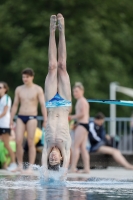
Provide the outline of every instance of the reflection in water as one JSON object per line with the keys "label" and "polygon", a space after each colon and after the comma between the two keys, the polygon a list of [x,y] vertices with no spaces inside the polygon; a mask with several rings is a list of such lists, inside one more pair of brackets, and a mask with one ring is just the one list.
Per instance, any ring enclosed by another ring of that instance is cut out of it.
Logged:
{"label": "reflection in water", "polygon": [[33,200],[37,198],[36,193],[36,191],[34,190],[26,190],[28,189],[24,190],[23,189],[21,190],[10,190],[10,194],[12,195],[12,199],[10,196],[10,199],[15,200],[30,200],[28,199]]}
{"label": "reflection in water", "polygon": [[39,196],[41,197],[36,199],[40,200],[44,199],[59,200],[57,199],[65,200],[69,200],[69,192],[67,188],[65,187],[57,187],[59,188],[55,187],[56,188],[52,187],[53,188],[45,187],[47,188],[43,188],[43,190],[39,191]]}
{"label": "reflection in water", "polygon": [[9,200],[7,199],[14,200],[87,200],[109,200],[107,199],[115,200],[119,199],[120,200],[133,199],[133,181],[131,180],[125,180],[101,179],[91,178],[87,180],[75,179],[70,179],[64,182],[57,181],[51,180],[49,182],[45,182],[42,185],[39,179],[38,181],[38,177],[19,176],[13,177],[9,176],[7,177],[0,177],[0,200]]}

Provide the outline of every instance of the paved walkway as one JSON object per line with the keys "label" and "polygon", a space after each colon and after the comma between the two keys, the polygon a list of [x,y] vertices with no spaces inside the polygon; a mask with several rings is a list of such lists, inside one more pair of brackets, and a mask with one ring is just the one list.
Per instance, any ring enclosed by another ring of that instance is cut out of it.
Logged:
{"label": "paved walkway", "polygon": [[[106,169],[95,169],[91,170],[89,174],[74,173],[70,173],[68,174],[68,178],[89,178],[93,177],[97,178],[101,178],[118,179],[129,179],[133,180],[133,171],[124,169],[122,168],[117,168],[109,167]],[[15,173],[9,172],[5,170],[0,170],[0,175],[16,175],[20,173]],[[36,172],[33,174],[36,176],[38,176],[38,173]]]}
{"label": "paved walkway", "polygon": [[78,177],[85,178],[89,177],[87,178],[93,177],[98,178],[102,178],[117,179],[132,179],[133,181],[133,171],[124,169],[122,168],[117,168],[109,167],[106,169],[94,169],[90,171],[90,174],[68,174],[68,177],[72,177],[73,178]]}

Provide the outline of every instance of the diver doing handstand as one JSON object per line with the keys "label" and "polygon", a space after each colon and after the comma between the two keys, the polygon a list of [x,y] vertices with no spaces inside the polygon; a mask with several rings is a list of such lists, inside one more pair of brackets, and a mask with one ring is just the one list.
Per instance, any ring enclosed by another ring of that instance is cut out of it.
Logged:
{"label": "diver doing handstand", "polygon": [[[69,76],[67,72],[66,65],[66,52],[65,31],[64,18],[61,14],[56,15],[52,15],[50,19],[50,26],[49,49],[48,54],[49,60],[48,73],[45,82],[45,92],[46,104],[48,116],[45,135],[45,139],[42,157],[42,165],[50,170],[56,170],[58,171],[60,167],[68,168],[69,164],[70,156],[71,138],[70,137],[68,120],[69,110],[69,106],[71,106],[71,90]],[[59,31],[58,59],[57,61],[57,51],[55,39],[55,33],[57,27]]]}

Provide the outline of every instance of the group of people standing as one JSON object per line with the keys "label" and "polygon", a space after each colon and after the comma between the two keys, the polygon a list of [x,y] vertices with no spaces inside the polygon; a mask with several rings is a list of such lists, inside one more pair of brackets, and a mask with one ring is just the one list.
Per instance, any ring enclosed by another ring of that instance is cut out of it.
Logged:
{"label": "group of people standing", "polygon": [[[92,147],[91,151],[97,151],[101,153],[106,153],[112,155],[117,162],[126,168],[133,169],[133,166],[129,164],[118,150],[111,147],[107,147],[103,141],[105,140],[105,135],[101,134],[99,130],[104,121],[104,117],[100,115],[95,118],[94,123],[89,125],[89,105],[84,96],[84,87],[80,82],[76,83],[73,88],[73,94],[77,101],[75,109],[75,115],[70,115],[71,99],[71,87],[66,65],[66,52],[65,29],[64,17],[60,14],[50,16],[50,31],[48,55],[49,60],[48,71],[45,82],[45,97],[42,88],[33,82],[34,76],[34,72],[32,69],[28,68],[22,71],[22,79],[24,84],[16,88],[15,92],[15,96],[12,108],[11,107],[11,98],[7,95],[8,87],[6,83],[0,81],[0,134],[11,158],[11,163],[7,170],[14,171],[16,170],[23,171],[23,138],[25,130],[27,130],[27,138],[29,149],[29,163],[34,164],[36,155],[36,151],[34,143],[34,136],[37,125],[37,113],[38,103],[40,103],[43,117],[43,126],[45,129],[45,135],[44,146],[42,154],[42,165],[50,170],[59,170],[60,167],[68,168],[70,163],[70,155],[72,159],[70,168],[70,172],[77,172],[77,164],[80,152],[83,158],[84,168],[82,172],[89,173],[90,167],[90,160],[86,145],[89,136]],[[10,130],[13,125],[13,120],[19,105],[19,109],[16,124],[16,144],[17,148],[16,155],[18,166],[16,163],[14,154],[9,144],[9,140]],[[71,149],[71,140],[69,128],[68,117],[71,121],[73,119],[77,121],[77,125],[75,131],[73,147]],[[55,32],[58,28],[59,34],[59,38],[58,51],[56,46]],[[59,56],[57,58],[57,51]]]}

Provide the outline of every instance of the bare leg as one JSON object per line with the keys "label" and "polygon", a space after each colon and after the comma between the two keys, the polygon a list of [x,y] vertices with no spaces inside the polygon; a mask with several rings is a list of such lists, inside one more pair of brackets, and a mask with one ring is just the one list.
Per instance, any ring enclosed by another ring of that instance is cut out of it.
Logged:
{"label": "bare leg", "polygon": [[[72,164],[70,170],[71,172],[75,172],[75,171],[79,157],[80,151],[80,147],[82,150],[82,154],[84,150],[85,154],[86,153],[83,147],[84,143],[86,147],[85,141],[85,137],[87,134],[85,129],[81,126],[77,126],[76,131],[75,129],[75,133],[74,144],[72,150]],[[86,156],[86,159],[88,160],[84,161],[85,166],[85,170],[88,174],[89,170],[89,160],[87,156],[86,154],[83,158],[84,160]]]}
{"label": "bare leg", "polygon": [[2,137],[2,139],[4,143],[5,148],[7,149],[11,159],[11,163],[15,163],[15,155],[11,148],[9,144],[9,134],[7,133],[8,134],[3,134]]}
{"label": "bare leg", "polygon": [[115,161],[119,164],[127,169],[129,169],[133,170],[133,165],[132,165],[129,163],[127,161],[121,153],[120,151],[111,147],[101,146],[98,150],[98,152],[105,154],[107,154],[112,155]]}
{"label": "bare leg", "polygon": [[84,140],[81,145],[81,153],[83,161],[84,167],[83,173],[84,172],[85,173],[89,173],[90,171],[90,161],[89,154],[86,148],[86,143],[87,145],[88,136],[87,138],[88,133],[85,129],[86,128],[80,127],[83,129],[84,129],[81,133],[84,134]]}
{"label": "bare leg", "polygon": [[2,169],[7,169],[7,163],[5,162],[2,167]]}
{"label": "bare leg", "polygon": [[62,15],[60,14],[57,15],[58,24],[59,34],[59,38],[58,55],[58,91],[61,96],[65,99],[67,100],[71,100],[71,91],[70,82],[66,67],[66,47],[65,36],[64,19]]}
{"label": "bare leg", "polygon": [[22,121],[22,120],[18,118],[17,120],[16,129],[16,141],[17,149],[16,154],[17,160],[19,167],[20,170],[22,170],[23,156],[23,148],[22,143],[23,145],[23,140],[25,129],[25,125]]}
{"label": "bare leg", "polygon": [[27,138],[29,150],[29,162],[30,164],[34,164],[35,162],[36,154],[36,150],[34,142],[34,138],[37,125],[37,120],[35,119],[31,119],[33,120],[29,120],[26,125],[27,134]]}
{"label": "bare leg", "polygon": [[45,81],[45,91],[46,101],[47,101],[53,98],[54,96],[57,92],[57,53],[55,37],[56,24],[56,20],[57,20],[55,15],[52,15],[50,19],[50,30],[49,45],[49,49],[48,53],[49,61],[48,74]]}

